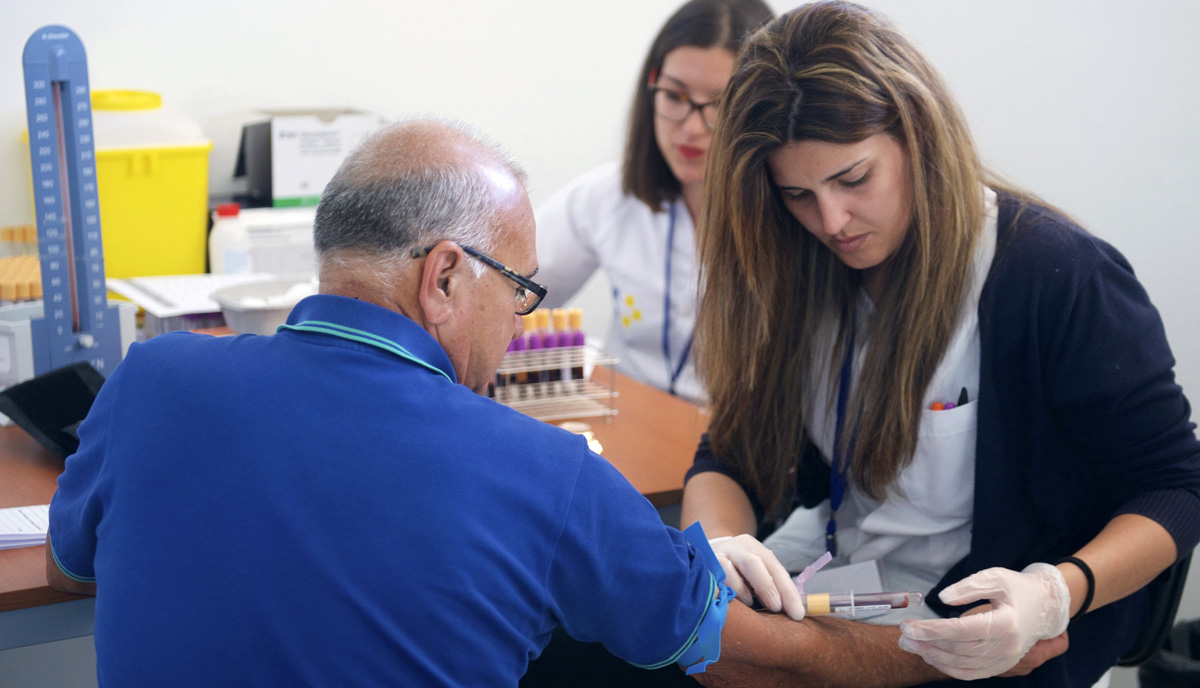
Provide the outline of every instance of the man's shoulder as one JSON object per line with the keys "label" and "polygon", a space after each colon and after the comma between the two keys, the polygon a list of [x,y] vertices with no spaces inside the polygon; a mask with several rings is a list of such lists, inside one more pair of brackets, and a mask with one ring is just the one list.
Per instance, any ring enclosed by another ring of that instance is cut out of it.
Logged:
{"label": "man's shoulder", "polygon": [[581,436],[529,416],[494,400],[481,396],[458,384],[452,396],[446,399],[452,413],[447,421],[462,428],[464,432],[477,431],[499,444],[527,447],[532,452],[551,450],[559,452],[587,453],[586,443]]}
{"label": "man's shoulder", "polygon": [[123,359],[135,361],[142,365],[163,361],[168,361],[183,358],[189,358],[209,352],[225,351],[233,344],[234,340],[251,337],[251,335],[217,337],[209,335],[181,331],[162,334],[145,341],[131,344]]}
{"label": "man's shoulder", "polygon": [[121,385],[160,391],[165,394],[170,390],[191,389],[205,386],[234,383],[242,376],[259,368],[278,357],[281,353],[269,354],[264,351],[268,337],[256,335],[216,336],[186,332],[174,332],[156,336],[144,342],[132,343],[115,371],[120,371]]}

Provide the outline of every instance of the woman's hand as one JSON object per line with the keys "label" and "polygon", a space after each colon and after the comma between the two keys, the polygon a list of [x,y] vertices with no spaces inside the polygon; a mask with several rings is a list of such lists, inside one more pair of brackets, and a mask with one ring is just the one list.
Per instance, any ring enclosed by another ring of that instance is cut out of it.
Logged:
{"label": "woman's hand", "polygon": [[995,676],[1012,670],[1038,641],[1057,638],[1063,634],[1069,621],[1070,593],[1060,571],[1049,564],[1035,563],[1020,573],[1002,568],[992,568],[977,573],[943,590],[939,598],[948,605],[959,605],[986,599],[991,602],[992,608],[982,613],[966,614],[956,619],[902,621],[900,645],[902,649],[920,655],[926,662],[948,675],[963,681]]}
{"label": "woman's hand", "polygon": [[805,611],[802,599],[790,575],[770,550],[750,534],[712,538],[709,543],[726,573],[726,582],[737,594],[737,599],[750,607],[756,597],[765,608],[773,612],[783,611],[791,618],[798,621],[804,617]]}

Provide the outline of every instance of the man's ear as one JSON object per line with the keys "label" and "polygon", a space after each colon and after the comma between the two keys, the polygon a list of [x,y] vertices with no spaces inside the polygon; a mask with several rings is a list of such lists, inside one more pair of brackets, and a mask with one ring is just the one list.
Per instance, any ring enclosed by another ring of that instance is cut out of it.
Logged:
{"label": "man's ear", "polygon": [[419,282],[418,299],[427,323],[431,325],[438,325],[447,321],[460,306],[460,301],[465,293],[465,284],[462,271],[466,266],[466,257],[459,245],[451,241],[444,241],[437,244],[425,258]]}

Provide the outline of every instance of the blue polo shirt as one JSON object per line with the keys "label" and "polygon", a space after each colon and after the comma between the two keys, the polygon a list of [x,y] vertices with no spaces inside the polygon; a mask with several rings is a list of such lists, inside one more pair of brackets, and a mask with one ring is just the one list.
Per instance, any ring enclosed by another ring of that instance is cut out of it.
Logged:
{"label": "blue polo shirt", "polygon": [[678,531],[664,526],[652,506],[604,459],[588,451],[584,439],[514,412],[458,384],[442,347],[414,322],[390,310],[347,298],[320,294],[299,303],[278,335],[225,337],[172,333],[133,347],[103,387],[80,431],[80,450],[68,460],[50,509],[52,552],[65,574],[97,583],[95,640],[101,686],[513,686],[559,624],[577,640],[601,642],[614,654],[641,666],[672,663],[692,639],[716,588],[712,576]]}

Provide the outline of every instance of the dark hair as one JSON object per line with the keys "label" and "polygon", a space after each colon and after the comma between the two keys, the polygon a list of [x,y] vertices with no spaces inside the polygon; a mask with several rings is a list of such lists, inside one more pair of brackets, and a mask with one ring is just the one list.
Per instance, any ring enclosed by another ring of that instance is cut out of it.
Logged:
{"label": "dark hair", "polygon": [[[708,388],[713,412],[708,434],[714,450],[747,476],[751,489],[772,512],[784,508],[795,479],[792,472],[806,445],[807,403],[831,403],[831,399],[809,399],[823,370],[832,390],[856,307],[858,276],[798,223],[786,208],[767,171],[768,156],[792,142],[814,140],[846,145],[883,133],[902,143],[907,153],[912,215],[903,243],[885,267],[889,288],[875,304],[868,353],[846,411],[856,437],[847,472],[864,493],[879,499],[913,457],[924,394],[954,332],[984,212],[982,187],[987,178],[963,117],[940,76],[915,45],[880,14],[851,3],[834,0],[805,5],[779,17],[747,41],[726,91],[710,150],[704,197],[704,220],[697,236],[702,266],[702,294],[696,326],[697,365]],[[832,349],[822,349],[825,323],[841,334]]]}
{"label": "dark hair", "polygon": [[634,196],[656,211],[666,202],[675,200],[681,194],[681,186],[671,171],[656,142],[652,96],[648,87],[652,74],[660,70],[667,54],[680,47],[691,46],[702,48],[724,47],[736,56],[748,34],[772,18],[774,12],[761,0],[692,0],[678,9],[666,22],[655,39],[639,74],[629,118],[629,131],[625,148],[622,185],[624,192]]}

